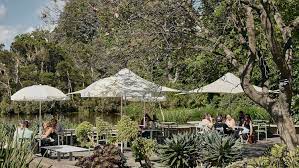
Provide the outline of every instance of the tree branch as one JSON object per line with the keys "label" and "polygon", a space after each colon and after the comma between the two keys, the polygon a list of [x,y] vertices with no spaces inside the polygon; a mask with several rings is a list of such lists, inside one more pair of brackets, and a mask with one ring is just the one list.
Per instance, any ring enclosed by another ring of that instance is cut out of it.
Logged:
{"label": "tree branch", "polygon": [[246,12],[246,26],[248,34],[249,51],[248,52],[248,60],[244,67],[244,68],[240,76],[241,78],[241,85],[246,95],[255,102],[261,106],[265,108],[269,108],[268,107],[270,100],[270,99],[267,92],[263,93],[265,92],[260,93],[256,91],[252,84],[250,84],[251,75],[254,67],[257,56],[256,43],[256,38],[254,28],[254,17],[252,12],[252,8],[249,6],[245,6]]}

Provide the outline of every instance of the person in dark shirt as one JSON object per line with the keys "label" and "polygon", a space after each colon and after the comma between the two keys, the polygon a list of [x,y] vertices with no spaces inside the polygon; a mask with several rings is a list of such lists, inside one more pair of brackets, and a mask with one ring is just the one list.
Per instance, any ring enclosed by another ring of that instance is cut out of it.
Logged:
{"label": "person in dark shirt", "polygon": [[239,126],[242,126],[244,122],[245,118],[245,115],[243,111],[240,111],[239,114]]}
{"label": "person in dark shirt", "polygon": [[219,131],[221,133],[227,134],[231,134],[231,130],[230,132],[228,125],[227,127],[227,124],[224,123],[223,120],[221,116],[218,116],[216,119],[216,123],[214,125],[215,130]]}

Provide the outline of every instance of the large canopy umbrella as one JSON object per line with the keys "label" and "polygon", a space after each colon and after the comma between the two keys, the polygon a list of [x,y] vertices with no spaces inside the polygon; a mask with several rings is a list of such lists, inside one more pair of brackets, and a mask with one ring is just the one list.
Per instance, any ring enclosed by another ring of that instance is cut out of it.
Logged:
{"label": "large canopy umbrella", "polygon": [[[180,92],[179,90],[173,89],[166,87],[160,86],[152,82],[146,80],[137,75],[133,72],[126,68],[121,70],[116,74],[110,77],[104,78],[97,81],[93,83],[86,88],[82,90],[75,92],[69,94],[73,94],[80,93],[81,97],[121,97],[121,117],[123,112],[123,98],[125,101],[127,97],[144,97],[148,94],[154,94],[166,92]],[[123,143],[121,143],[121,151],[123,151]]]}
{"label": "large canopy umbrella", "polygon": [[[217,80],[207,85],[190,91],[187,93],[231,93],[233,94],[242,93],[244,92],[241,86],[241,82],[239,78],[233,74],[232,73],[228,73],[226,74]],[[262,88],[257,86],[253,86],[258,92],[262,92]]]}
{"label": "large canopy umbrella", "polygon": [[42,123],[41,116],[41,104],[42,102],[51,101],[55,101],[68,100],[68,96],[66,96],[63,92],[56,88],[46,85],[35,85],[27,87],[21,89],[11,96],[11,100],[14,101],[20,101],[29,102],[27,101],[39,102],[39,132],[41,136],[41,127]]}
{"label": "large canopy umbrella", "polygon": [[99,80],[93,83],[86,88],[82,90],[74,92],[68,94],[79,94],[80,92],[81,97],[121,97],[121,114],[122,112],[122,101],[128,97],[133,98],[143,98],[150,94],[161,94],[165,92],[181,92],[178,90],[158,85],[152,82],[146,80],[137,75],[133,72],[126,68],[121,70],[116,74],[112,76],[105,78]]}

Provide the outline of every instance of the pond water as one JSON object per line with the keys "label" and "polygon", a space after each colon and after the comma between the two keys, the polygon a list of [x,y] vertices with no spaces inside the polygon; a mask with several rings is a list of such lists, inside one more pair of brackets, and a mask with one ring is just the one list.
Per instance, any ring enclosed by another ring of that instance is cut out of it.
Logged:
{"label": "pond water", "polygon": [[[120,115],[116,113],[99,113],[93,112],[83,111],[81,112],[73,112],[61,114],[58,114],[58,117],[62,119],[67,120],[75,124],[78,124],[84,121],[87,121],[93,123],[91,124],[95,124],[95,121],[97,117],[101,117],[102,118],[106,121],[112,124],[116,124],[119,119],[120,119]],[[38,120],[38,114],[34,115],[30,114],[31,115],[26,115],[22,114],[24,115],[1,115],[1,119],[0,120],[6,123],[8,122],[11,123],[16,123],[21,120],[30,120],[28,121]],[[50,118],[51,116],[51,114],[42,114],[43,119],[46,118]]]}

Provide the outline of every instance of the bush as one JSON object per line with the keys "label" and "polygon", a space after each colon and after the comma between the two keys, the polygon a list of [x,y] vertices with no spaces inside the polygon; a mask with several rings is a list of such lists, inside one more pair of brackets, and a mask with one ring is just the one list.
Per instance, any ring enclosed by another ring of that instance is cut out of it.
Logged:
{"label": "bush", "polygon": [[200,139],[195,134],[191,134],[185,133],[186,134],[181,134],[175,135],[170,139],[166,139],[165,144],[166,145],[160,145],[158,151],[161,156],[161,160],[163,163],[171,168],[192,168],[197,166],[197,162],[199,155],[199,153],[197,149],[199,143],[200,145]]}
{"label": "bush", "polygon": [[141,121],[143,117],[144,113],[144,109],[143,108],[140,104],[139,102],[139,104],[135,103],[132,103],[128,104],[128,105],[124,107],[125,115],[129,116],[132,120],[137,121]]}
{"label": "bush", "polygon": [[[179,108],[175,109],[171,109],[163,110],[164,118],[165,119],[164,121],[169,121],[178,123],[179,124],[183,124],[192,119],[192,120],[196,120],[201,119],[200,116],[199,110],[195,109],[182,108]],[[163,121],[163,119],[161,112],[157,113],[157,116],[160,121]]]}
{"label": "bush", "polygon": [[132,121],[128,116],[122,116],[121,120],[119,120],[116,127],[117,131],[117,140],[120,141],[131,141],[129,140],[133,139],[137,138],[139,132],[138,123],[136,121]]}
{"label": "bush", "polygon": [[174,135],[172,139],[166,139],[165,144],[160,146],[158,151],[161,156],[161,161],[167,166],[174,168],[197,167],[198,163],[202,163],[207,166],[211,166],[222,167],[227,165],[235,161],[240,157],[241,153],[241,143],[237,140],[232,137],[228,136],[223,136],[216,132],[212,132],[208,134],[189,134],[189,133]]}
{"label": "bush", "polygon": [[[150,159],[150,156],[155,152],[156,146],[156,142],[151,139],[140,138],[136,138],[132,143],[132,148],[133,154],[135,158],[135,161],[139,162],[141,166],[142,167],[147,168],[151,168],[152,166]],[[144,164],[141,162],[144,161]]]}
{"label": "bush", "polygon": [[98,135],[101,135],[99,136],[105,135],[106,140],[110,140],[111,138],[112,129],[112,125],[109,123],[103,120],[102,118],[98,117],[96,119],[96,128]]}
{"label": "bush", "polygon": [[94,146],[93,134],[92,129],[93,131],[93,125],[90,123],[86,121],[83,122],[76,127],[75,133],[78,141],[80,142],[81,146],[85,146],[89,147]]}
{"label": "bush", "polygon": [[294,168],[299,167],[299,148],[298,146],[295,150],[289,151],[287,151],[287,149],[286,145],[276,144],[271,148],[270,154],[268,156],[264,156],[252,159],[249,162],[248,160],[248,165],[254,167],[260,166],[265,167],[287,167]]}
{"label": "bush", "polygon": [[126,160],[123,154],[117,146],[109,144],[111,145],[102,145],[95,147],[93,154],[91,156],[87,157],[80,158],[76,164],[76,166],[78,166],[84,168],[98,167],[101,168],[126,168]]}
{"label": "bush", "polygon": [[0,167],[7,168],[27,168],[32,161],[34,156],[31,149],[30,148],[33,140],[23,141],[19,142],[17,146],[14,143],[13,138],[14,137],[9,134],[13,134],[10,129],[6,129],[4,125],[2,124],[1,123],[0,130]]}
{"label": "bush", "polygon": [[231,163],[239,158],[241,153],[241,148],[242,146],[240,141],[231,136],[224,136],[219,134],[219,133],[215,131],[210,133],[202,135],[201,152],[200,150],[201,156],[202,156],[201,161],[209,164],[213,166],[222,167]]}

